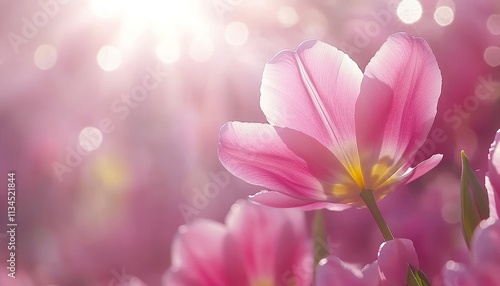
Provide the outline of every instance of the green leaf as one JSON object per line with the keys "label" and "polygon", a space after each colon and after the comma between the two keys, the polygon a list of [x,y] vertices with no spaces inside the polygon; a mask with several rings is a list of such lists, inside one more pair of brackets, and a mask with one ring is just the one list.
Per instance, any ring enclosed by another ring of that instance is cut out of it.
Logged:
{"label": "green leaf", "polygon": [[420,270],[416,272],[416,274],[417,278],[420,284],[420,285],[425,286],[431,286],[430,282],[427,277],[424,273],[424,272]]}
{"label": "green leaf", "polygon": [[[470,166],[463,150],[462,153],[462,163],[461,186],[461,199],[462,221],[462,229],[465,241],[470,250],[470,243],[474,230],[481,220],[479,213],[479,211],[476,207],[471,197],[469,189],[470,181],[476,175],[470,171]],[[477,176],[475,179],[477,180]]]}
{"label": "green leaf", "polygon": [[481,220],[487,219],[489,216],[489,203],[486,189],[480,182],[475,172],[470,166],[470,164],[466,156],[464,151],[462,151],[462,159],[463,169],[467,170],[469,179],[469,186],[472,192],[472,198],[474,202]]}
{"label": "green leaf", "polygon": [[413,268],[414,267],[409,266],[408,269],[407,281],[410,286],[429,286],[431,285],[428,279],[424,273],[420,270],[418,271]]}

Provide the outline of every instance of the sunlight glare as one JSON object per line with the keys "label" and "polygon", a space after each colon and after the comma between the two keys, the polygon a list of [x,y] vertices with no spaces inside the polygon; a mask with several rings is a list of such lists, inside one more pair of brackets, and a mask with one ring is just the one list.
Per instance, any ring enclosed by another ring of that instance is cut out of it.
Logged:
{"label": "sunlight glare", "polygon": [[97,56],[97,60],[99,67],[105,71],[111,71],[116,69],[120,66],[122,59],[120,49],[119,51],[116,47],[110,46],[103,46],[99,51]]}
{"label": "sunlight glare", "polygon": [[416,22],[421,18],[423,11],[422,12],[422,7],[419,1],[417,0],[405,0],[401,1],[397,8],[397,14],[401,21],[406,24],[412,24]]}
{"label": "sunlight glare", "polygon": [[434,18],[437,23],[441,26],[446,26],[452,23],[454,19],[454,12],[452,8],[448,6],[441,6],[436,9],[436,10],[434,14]]}
{"label": "sunlight glare", "polygon": [[232,22],[226,26],[225,33],[225,38],[227,43],[234,46],[238,46],[242,45],[247,41],[249,33],[248,26],[241,22]]}
{"label": "sunlight glare", "polygon": [[500,35],[500,14],[489,15],[487,22],[487,27],[490,33],[494,34],[495,35]]}
{"label": "sunlight glare", "polygon": [[34,60],[35,64],[39,69],[43,70],[47,70],[53,67],[55,64],[57,60],[57,51],[55,47],[50,45],[40,45],[36,50],[34,56]]}
{"label": "sunlight glare", "polygon": [[99,17],[115,17],[120,18],[122,23],[120,37],[124,46],[129,44],[134,41],[144,32],[148,30],[158,33],[160,37],[166,32],[185,30],[199,35],[207,32],[209,28],[207,24],[207,18],[203,15],[199,1],[195,0],[184,0],[180,1],[176,0],[90,0],[93,13]]}
{"label": "sunlight glare", "polygon": [[486,63],[492,67],[500,66],[500,47],[494,46],[490,46],[485,49],[483,56]]}
{"label": "sunlight glare", "polygon": [[201,36],[203,37],[198,37],[193,39],[190,44],[189,47],[189,54],[192,59],[199,62],[203,62],[207,61],[212,57],[214,50],[214,46],[212,41],[209,37],[205,37]]}
{"label": "sunlight glare", "polygon": [[162,62],[167,63],[171,63],[175,62],[179,59],[180,55],[180,48],[179,44],[176,40],[172,39],[167,39],[158,44],[155,51],[157,56]]}
{"label": "sunlight glare", "polygon": [[80,132],[79,137],[79,143],[82,149],[88,152],[90,152],[99,148],[101,144],[103,139],[103,135],[101,131],[98,129],[94,127],[86,127]]}

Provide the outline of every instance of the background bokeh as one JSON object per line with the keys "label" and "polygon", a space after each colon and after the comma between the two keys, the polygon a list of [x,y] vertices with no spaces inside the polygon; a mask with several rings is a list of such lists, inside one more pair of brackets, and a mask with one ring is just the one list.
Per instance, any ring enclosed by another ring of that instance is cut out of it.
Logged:
{"label": "background bokeh", "polygon": [[[169,267],[171,242],[179,226],[197,218],[205,217],[221,221],[236,200],[261,190],[234,177],[224,170],[217,158],[218,130],[225,121],[266,122],[259,106],[259,88],[264,64],[281,49],[294,49],[303,40],[314,38],[330,43],[349,54],[363,69],[390,33],[404,31],[425,38],[433,49],[442,72],[443,88],[435,124],[417,159],[423,160],[438,152],[446,155],[439,167],[409,186],[395,192],[382,202],[382,210],[397,237],[410,237],[415,243],[423,270],[439,285],[439,272],[449,259],[464,262],[468,259],[459,226],[460,215],[459,192],[460,150],[465,150],[480,175],[484,175],[489,147],[500,124],[500,1],[422,0],[291,1],[279,0],[68,0],[12,1],[0,0],[0,173],[7,185],[7,171],[17,171],[17,271],[15,280],[6,277],[7,237],[6,186],[0,197],[0,285],[160,285],[162,276]],[[373,261],[382,239],[366,209],[353,209],[340,213],[325,213],[330,247],[342,259],[360,266]]]}

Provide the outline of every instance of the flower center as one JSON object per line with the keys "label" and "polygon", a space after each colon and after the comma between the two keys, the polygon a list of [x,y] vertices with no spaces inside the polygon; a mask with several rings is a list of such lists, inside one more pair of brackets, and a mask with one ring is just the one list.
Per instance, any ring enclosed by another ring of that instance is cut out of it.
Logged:
{"label": "flower center", "polygon": [[333,195],[339,197],[352,195],[353,190],[362,190],[366,189],[375,190],[385,186],[393,181],[391,177],[394,172],[393,160],[386,158],[382,158],[368,170],[364,172],[360,164],[354,165],[348,165],[346,168],[351,177],[342,178],[331,186],[331,191]]}

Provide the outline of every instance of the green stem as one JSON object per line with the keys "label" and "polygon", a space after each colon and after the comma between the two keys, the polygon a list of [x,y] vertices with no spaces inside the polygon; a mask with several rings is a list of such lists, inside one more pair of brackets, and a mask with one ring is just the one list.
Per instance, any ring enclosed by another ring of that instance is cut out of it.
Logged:
{"label": "green stem", "polygon": [[313,226],[314,251],[314,265],[316,266],[320,260],[328,256],[328,249],[326,244],[327,238],[326,231],[324,223],[324,219],[322,210],[316,210],[314,215]]}
{"label": "green stem", "polygon": [[319,263],[319,261],[328,256],[328,248],[326,242],[327,242],[325,225],[324,221],[323,212],[320,208],[314,212],[312,228],[314,245],[313,246],[313,256],[314,260],[312,266],[314,270],[313,279],[315,282],[316,278],[316,269]]}
{"label": "green stem", "polygon": [[383,236],[385,241],[386,241],[394,239],[394,237],[391,232],[386,223],[378,207],[374,198],[373,193],[371,190],[367,190],[365,189],[361,191],[360,196],[365,203],[367,207],[371,213],[375,221]]}
{"label": "green stem", "polygon": [[[393,240],[394,238],[381,213],[376,202],[371,190],[365,189],[361,191],[360,196],[371,213],[375,221],[383,236],[385,241]],[[410,286],[420,286],[420,283],[418,281],[412,268],[409,265],[408,269],[407,280]]]}

